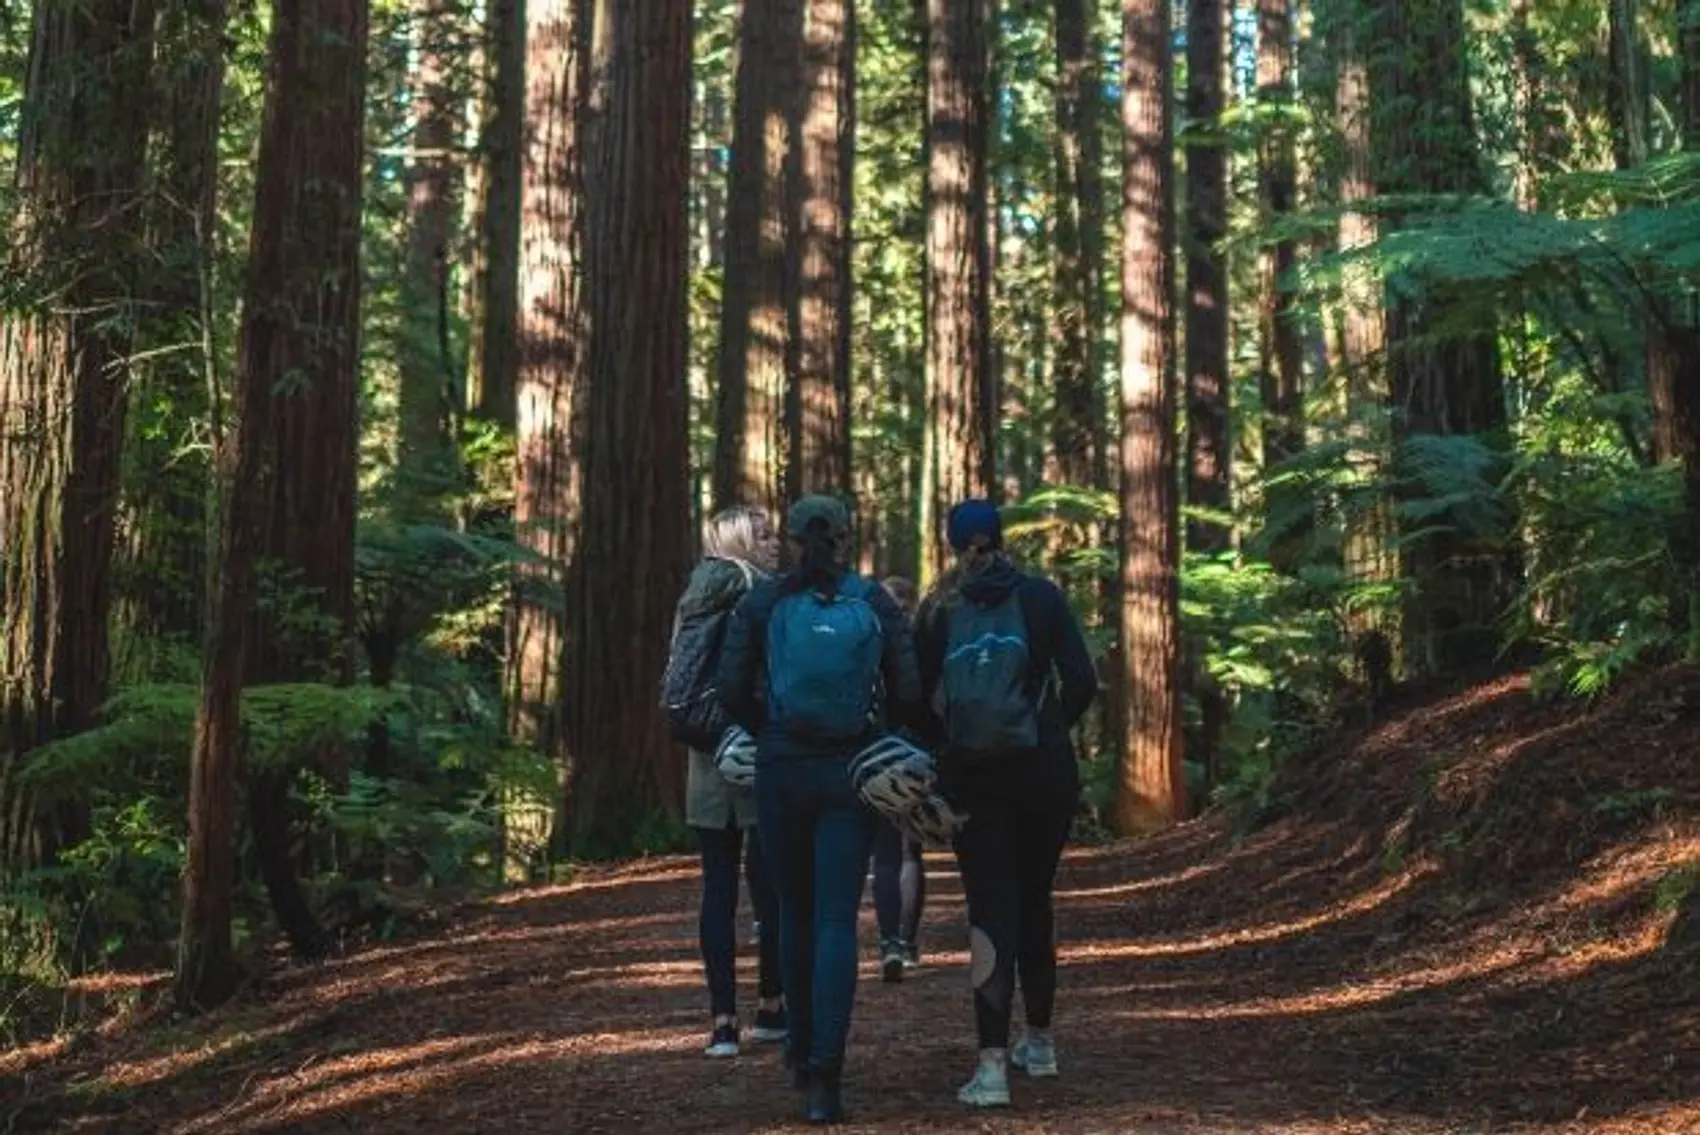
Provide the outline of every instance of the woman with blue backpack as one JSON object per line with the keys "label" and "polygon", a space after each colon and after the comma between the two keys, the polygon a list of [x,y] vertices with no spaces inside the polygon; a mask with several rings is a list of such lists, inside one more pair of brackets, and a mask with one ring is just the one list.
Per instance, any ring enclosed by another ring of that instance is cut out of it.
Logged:
{"label": "woman with blue backpack", "polygon": [[787,1061],[795,1084],[806,1091],[806,1116],[812,1124],[834,1123],[842,1119],[842,1068],[857,979],[857,922],[876,819],[851,782],[850,760],[897,724],[914,721],[920,712],[919,679],[910,629],[900,609],[876,583],[848,569],[851,517],[843,502],[819,494],[799,499],[787,512],[786,527],[797,565],[784,575],[759,583],[737,606],[729,623],[717,673],[718,696],[735,721],[756,737],[756,795],[758,826],[779,896],[780,945],[790,1021]]}
{"label": "woman with blue backpack", "polygon": [[[958,1092],[959,1101],[978,1108],[1009,1105],[1008,1066],[1013,1064],[1037,1078],[1059,1074],[1051,1031],[1057,968],[1053,907],[1054,876],[1078,806],[1080,782],[1070,733],[1097,695],[1097,678],[1088,649],[1063,592],[1051,581],[1018,570],[1004,551],[1000,514],[988,500],[965,500],[950,510],[946,535],[958,561],[923,602],[915,629],[924,690],[934,711],[941,791],[967,819],[954,844],[969,911],[971,972],[979,1050],[975,1074]],[[1019,978],[1027,1029],[1012,1049],[1010,1041],[1014,994]]]}
{"label": "woman with blue backpack", "polygon": [[752,1036],[759,1044],[781,1041],[787,1034],[773,888],[754,827],[757,814],[748,736],[735,726],[716,695],[713,680],[731,611],[752,587],[778,569],[780,542],[763,510],[739,505],[716,513],[703,528],[704,557],[693,571],[677,607],[663,696],[674,738],[689,747],[684,818],[696,836],[701,851],[702,891],[699,918],[699,937],[713,1021],[705,1055],[721,1058],[737,1056],[740,1042],[736,981],[736,920],[741,862],[758,923],[758,1006]]}

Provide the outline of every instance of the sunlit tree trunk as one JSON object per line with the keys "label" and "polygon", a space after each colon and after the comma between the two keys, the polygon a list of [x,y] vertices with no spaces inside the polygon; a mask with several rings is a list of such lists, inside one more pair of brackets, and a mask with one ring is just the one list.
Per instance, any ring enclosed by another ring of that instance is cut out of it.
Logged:
{"label": "sunlit tree trunk", "polygon": [[800,339],[796,405],[798,420],[791,432],[787,495],[794,498],[807,492],[828,491],[848,496],[853,487],[850,478],[851,257],[852,187],[854,156],[854,106],[855,0],[807,0],[803,67],[806,103],[800,132],[801,158],[799,237],[802,274],[798,294]]}
{"label": "sunlit tree trunk", "polygon": [[794,349],[796,228],[789,217],[795,202],[792,186],[802,67],[802,0],[745,0],[741,24],[726,216],[725,265],[716,405],[716,451],[713,496],[717,508],[736,503],[757,505],[779,515],[784,481],[786,402],[797,356]]}
{"label": "sunlit tree trunk", "polygon": [[[1384,423],[1389,394],[1383,357],[1385,343],[1384,300],[1379,283],[1363,265],[1355,265],[1346,272],[1340,315],[1340,366],[1345,378],[1347,415],[1346,434],[1356,481],[1377,485],[1385,480],[1389,462],[1389,439]],[[1344,162],[1340,191],[1342,211],[1338,240],[1341,252],[1354,253],[1373,243],[1378,236],[1375,216],[1360,206],[1376,195],[1373,168],[1368,61],[1355,21],[1348,16],[1337,29],[1335,109]],[[1399,571],[1392,501],[1376,493],[1368,503],[1345,516],[1344,562],[1349,575],[1360,587],[1395,580]],[[1354,613],[1354,633],[1380,632],[1396,642],[1398,634],[1397,612],[1380,617],[1366,610]]]}
{"label": "sunlit tree trunk", "polygon": [[[1186,168],[1187,211],[1185,341],[1186,376],[1188,504],[1222,513],[1230,509],[1230,397],[1228,367],[1229,301],[1226,257],[1219,245],[1226,233],[1227,150],[1223,142],[1197,137],[1187,145]],[[1217,131],[1223,109],[1226,23],[1223,0],[1189,0],[1187,36],[1188,69],[1187,116],[1194,130]],[[1186,543],[1194,551],[1220,550],[1228,545],[1232,534],[1230,526],[1194,518],[1187,524]]]}
{"label": "sunlit tree trunk", "polygon": [[47,858],[86,835],[87,819],[79,807],[67,805],[38,814],[13,781],[17,764],[38,745],[92,725],[109,687],[111,576],[133,322],[144,270],[141,196],[149,101],[154,5],[130,0],[91,0],[81,4],[37,4],[17,152],[15,214],[5,221],[8,257],[24,290],[0,316],[0,552],[3,556],[0,651],[0,851],[4,860]]}
{"label": "sunlit tree trunk", "polygon": [[1122,229],[1121,397],[1119,695],[1120,753],[1113,812],[1116,829],[1127,834],[1159,828],[1180,819],[1185,806],[1180,689],[1179,550],[1174,333],[1174,246],[1172,86],[1168,0],[1123,0],[1122,122],[1124,134]]}
{"label": "sunlit tree trunk", "polygon": [[[563,790],[572,775],[559,733],[566,626],[562,616],[566,568],[573,562],[582,498],[582,394],[588,362],[583,288],[583,189],[581,173],[590,19],[588,0],[526,0],[527,93],[522,205],[522,261],[518,321],[515,513],[516,536],[526,556],[516,572],[507,618],[509,727],[514,738],[554,757]],[[549,835],[548,817],[510,803],[503,830],[509,866],[517,871]]]}
{"label": "sunlit tree trunk", "polygon": [[[219,585],[205,651],[203,685],[191,766],[189,836],[177,994],[182,1004],[206,1004],[229,992],[231,977],[229,929],[234,783],[242,751],[240,700],[244,684],[347,681],[352,675],[352,620],[361,280],[360,264],[365,56],[369,17],[364,0],[278,0],[273,12],[268,90],[256,172],[256,194],[239,352],[238,432],[222,463],[232,473],[222,515]],[[323,947],[319,927],[294,874],[288,794],[292,770],[249,762],[243,771],[249,821],[261,872],[280,923],[297,953],[311,957]],[[337,776],[332,757],[320,771]]]}
{"label": "sunlit tree trunk", "polygon": [[993,495],[997,408],[990,333],[991,264],[987,208],[989,126],[987,27],[985,0],[928,0],[927,148],[928,152],[926,273],[928,470],[930,487],[923,515],[924,575],[935,576],[947,557],[941,524],[949,506],[966,497]]}
{"label": "sunlit tree trunk", "polygon": [[676,811],[683,786],[682,752],[672,745],[654,697],[666,659],[673,609],[691,557],[686,397],[691,10],[690,0],[599,0],[594,52],[598,110],[586,138],[587,298],[590,348],[582,539],[569,579],[569,618],[573,623],[566,665],[565,736],[573,761],[567,846],[592,855],[626,846],[642,821],[663,809]]}

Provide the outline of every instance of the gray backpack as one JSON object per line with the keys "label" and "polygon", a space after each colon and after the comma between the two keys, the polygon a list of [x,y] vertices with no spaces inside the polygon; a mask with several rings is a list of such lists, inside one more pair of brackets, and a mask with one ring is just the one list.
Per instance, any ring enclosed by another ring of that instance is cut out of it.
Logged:
{"label": "gray backpack", "polygon": [[1039,739],[1039,704],[1025,692],[1030,656],[1027,629],[1016,587],[998,602],[984,607],[961,598],[946,608],[946,648],[942,671],[943,714],[949,747],[960,755],[989,755],[1037,747]]}

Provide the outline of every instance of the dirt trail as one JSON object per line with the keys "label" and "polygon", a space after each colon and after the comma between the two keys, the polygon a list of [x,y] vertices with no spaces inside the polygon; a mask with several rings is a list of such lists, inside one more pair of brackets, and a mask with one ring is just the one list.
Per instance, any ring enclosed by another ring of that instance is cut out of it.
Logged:
{"label": "dirt trail", "polygon": [[[1017,1080],[1015,1108],[1000,1114],[967,1114],[952,1097],[973,1056],[959,886],[948,858],[933,856],[923,971],[896,987],[874,977],[871,909],[864,917],[865,967],[854,1019],[846,1094],[850,1131],[1055,1132],[1700,1132],[1700,1002],[1694,980],[1659,949],[1669,922],[1645,896],[1669,865],[1700,855],[1700,827],[1664,824],[1614,842],[1557,881],[1536,874],[1480,910],[1432,860],[1390,868],[1382,833],[1325,808],[1237,843],[1211,824],[1193,825],[1142,845],[1073,850],[1061,870],[1059,917],[1064,963],[1057,1030],[1064,1077],[1048,1084]],[[38,1067],[21,1102],[0,1103],[0,1131],[676,1132],[803,1130],[776,1051],[759,1048],[730,1063],[703,1059],[704,999],[695,942],[695,864],[670,858],[587,875],[569,886],[515,893],[466,912],[447,935],[383,948],[278,978],[264,996],[174,1034],[126,1033]],[[1509,689],[1483,694],[1423,723],[1424,738],[1540,733]],[[753,996],[753,948],[740,957],[742,993]],[[1363,761],[1392,759],[1365,743]]]}

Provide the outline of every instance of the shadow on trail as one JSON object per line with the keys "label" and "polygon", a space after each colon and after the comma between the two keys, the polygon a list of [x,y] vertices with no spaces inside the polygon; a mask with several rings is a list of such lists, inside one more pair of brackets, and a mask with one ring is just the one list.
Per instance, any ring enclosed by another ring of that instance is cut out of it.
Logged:
{"label": "shadow on trail", "polygon": [[[959,887],[938,878],[926,931],[929,966],[900,986],[881,985],[865,967],[846,1083],[854,1130],[1118,1131],[1441,1130],[1464,1122],[1485,1128],[1612,1115],[1693,1099],[1700,1087],[1700,1019],[1668,962],[1653,952],[1588,965],[1563,978],[1542,978],[1540,959],[1420,970],[1406,957],[1403,987],[1363,980],[1361,951],[1422,897],[1420,884],[1334,919],[1322,905],[1286,904],[1309,923],[1289,934],[1262,903],[1249,904],[1252,866],[1279,880],[1294,864],[1273,847],[1236,868],[1238,904],[1173,926],[1154,921],[1174,904],[1203,906],[1197,888],[1221,884],[1220,870],[1151,872],[1141,849],[1083,852],[1065,866],[1059,920],[1066,960],[1058,1032],[1067,1075],[1055,1083],[1017,1082],[1017,1107],[1005,1116],[965,1116],[951,1093],[972,1058],[971,1013],[962,968]],[[713,1063],[699,1055],[704,1019],[694,928],[695,883],[687,875],[606,908],[609,889],[553,891],[504,905],[451,939],[388,949],[290,977],[272,1002],[216,1021],[223,1048],[185,1038],[176,1055],[109,1060],[103,1085],[19,1114],[13,1130],[308,1131],[788,1131],[797,1107],[772,1048]],[[1099,892],[1116,878],[1136,888],[1125,902]],[[745,995],[753,993],[753,950],[741,959]],[[1662,988],[1662,1009],[1646,996]]]}
{"label": "shadow on trail", "polygon": [[[1393,722],[1317,756],[1307,804],[1243,841],[1202,822],[1141,844],[1072,849],[1059,876],[1059,933],[1064,961],[1057,1027],[1064,1078],[1016,1085],[1016,1108],[1002,1115],[966,1115],[952,1094],[974,1058],[960,890],[947,856],[930,856],[925,968],[897,987],[874,981],[872,904],[864,908],[864,967],[845,1086],[852,1131],[1205,1132],[1675,1131],[1700,1122],[1700,987],[1662,943],[1652,892],[1675,855],[1700,855],[1700,826],[1674,827],[1671,815],[1587,809],[1537,858],[1494,876],[1482,866],[1500,847],[1484,836],[1457,859],[1434,851],[1452,830],[1528,823],[1528,783],[1568,776],[1589,799],[1632,800],[1642,772],[1588,756],[1561,765],[1553,746],[1601,746],[1613,735],[1528,702],[1503,681]],[[749,1048],[733,1062],[701,1057],[707,1016],[695,936],[697,886],[693,861],[661,859],[468,907],[449,936],[381,947],[316,968],[287,971],[254,1001],[167,1035],[117,1037],[81,1064],[81,1080],[25,1083],[22,1103],[0,1106],[0,1129],[198,1132],[615,1132],[792,1131],[798,1106],[772,1048]],[[754,947],[742,945],[741,994],[754,997]],[[1679,784],[1681,815],[1700,815]]]}

